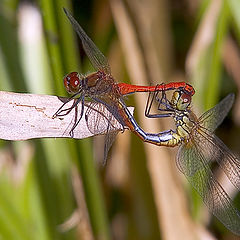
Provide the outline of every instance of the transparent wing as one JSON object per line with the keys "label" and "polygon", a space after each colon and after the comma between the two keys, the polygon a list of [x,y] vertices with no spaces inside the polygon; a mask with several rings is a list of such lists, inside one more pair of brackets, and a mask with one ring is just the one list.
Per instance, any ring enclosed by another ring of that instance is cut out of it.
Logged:
{"label": "transparent wing", "polygon": [[[177,156],[177,164],[180,170],[184,173],[188,180],[191,184],[196,190],[202,198],[204,202],[209,209],[229,230],[238,235],[240,235],[240,213],[232,204],[230,198],[222,187],[215,178],[210,168],[204,155],[198,147],[192,142],[184,144],[180,147]],[[190,162],[192,166],[198,166],[195,172],[191,171],[189,175],[188,166]]]}
{"label": "transparent wing", "polygon": [[194,133],[194,141],[197,145],[199,150],[203,153],[202,154],[206,160],[212,162],[212,161],[216,161],[234,186],[240,190],[240,159],[229,150],[227,146],[216,136],[212,133],[204,129],[200,129]]}
{"label": "transparent wing", "polygon": [[109,150],[111,147],[117,135],[120,130],[119,129],[123,130],[122,126],[117,120],[114,116],[103,104],[97,103],[92,103],[88,108],[85,114],[85,116],[87,124],[89,131],[93,133],[94,135],[101,134],[106,134],[105,138],[104,153],[104,165],[106,162]]}
{"label": "transparent wing", "polygon": [[104,152],[104,160],[103,165],[105,165],[107,161],[108,153],[110,149],[113,144],[114,140],[115,142],[116,137],[119,132],[120,131],[110,131],[110,133],[109,131],[107,135],[106,133],[105,139]]}
{"label": "transparent wing", "polygon": [[199,122],[202,126],[203,127],[207,128],[209,131],[213,132],[222,122],[229,112],[233,104],[234,100],[234,94],[232,93],[228,95],[222,100],[222,101],[212,108],[206,112],[199,118]]}
{"label": "transparent wing", "polygon": [[111,72],[109,64],[107,59],[106,58],[93,42],[87,35],[80,25],[79,24],[68,11],[64,8],[63,9],[66,15],[70,21],[74,29],[77,33],[79,37],[80,38],[84,49],[94,68],[98,70],[103,70],[107,73],[109,73]]}
{"label": "transparent wing", "polygon": [[89,131],[95,135],[103,134],[107,134],[110,131],[114,131],[117,130],[118,132],[120,127],[121,129],[121,125],[118,122],[114,117],[112,113],[108,111],[108,109],[102,104],[94,102],[89,105],[87,111],[85,112],[85,116],[87,124]]}

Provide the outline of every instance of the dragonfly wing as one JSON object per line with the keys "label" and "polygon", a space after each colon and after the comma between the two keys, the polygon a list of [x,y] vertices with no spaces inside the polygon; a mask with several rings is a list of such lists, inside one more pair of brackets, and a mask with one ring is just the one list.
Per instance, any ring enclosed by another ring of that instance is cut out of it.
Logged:
{"label": "dragonfly wing", "polygon": [[234,100],[234,94],[232,93],[227,96],[219,103],[215,106],[206,112],[199,118],[199,122],[202,126],[206,128],[210,131],[213,132],[222,122],[229,112],[233,104]]}
{"label": "dragonfly wing", "polygon": [[[94,134],[94,135],[105,134],[109,131],[107,130],[114,128],[113,124],[114,124],[110,115],[111,115],[103,105],[99,103],[93,102],[88,105],[88,108],[85,114],[86,122],[87,122],[87,126],[90,132]],[[113,126],[109,127],[109,125],[110,124]]]}
{"label": "dragonfly wing", "polygon": [[107,59],[88,36],[79,24],[68,11],[64,8],[63,9],[65,13],[72,25],[74,29],[78,35],[82,43],[84,49],[94,68],[98,70],[103,70],[107,73],[110,73],[110,67]]}
{"label": "dragonfly wing", "polygon": [[190,147],[194,144],[190,142],[186,144],[189,146],[184,148],[184,152],[179,150],[183,148],[181,147],[180,146],[178,153],[177,152],[176,163],[178,168],[181,172],[187,176],[191,177],[192,176],[202,167],[202,164],[190,158],[189,156],[193,156],[197,155],[197,152],[194,151],[198,150],[194,147]]}
{"label": "dragonfly wing", "polygon": [[104,160],[103,165],[105,165],[107,161],[108,153],[110,149],[113,144],[114,140],[115,142],[116,137],[119,132],[120,131],[109,131],[107,135],[106,133],[105,139],[104,152]]}
{"label": "dragonfly wing", "polygon": [[205,159],[211,162],[213,161],[217,161],[217,162],[226,175],[235,187],[239,190],[240,190],[240,158],[233,154],[229,148],[215,135],[212,133],[204,129],[198,131],[198,136],[194,138],[194,140],[197,145],[199,149],[201,149],[203,155],[204,155]]}
{"label": "dragonfly wing", "polygon": [[[177,164],[178,167],[180,171],[189,176],[194,175],[196,171],[202,168],[204,166],[200,163],[202,162],[194,161],[190,158],[187,156],[193,156],[198,155],[199,150],[203,156],[206,162],[210,164],[215,160],[213,159],[221,159],[221,150],[220,152],[218,148],[217,150],[215,145],[211,144],[211,140],[208,139],[208,136],[212,136],[212,133],[208,131],[208,135],[203,131],[207,131],[206,129],[202,128],[200,129],[196,129],[198,130],[192,132],[191,139],[186,145],[187,146],[184,152],[180,153],[182,154],[186,154],[186,157],[182,156],[181,158],[177,158]],[[199,147],[192,147],[190,146],[195,146],[194,143]],[[178,160],[181,160],[180,163]]]}
{"label": "dragonfly wing", "polygon": [[116,125],[118,125],[122,127],[115,117],[114,118],[113,112],[109,112],[108,117],[108,125],[107,132],[105,137],[104,154],[104,160],[103,164],[105,165],[107,160],[108,153],[112,145],[115,140],[117,135],[119,132],[119,130],[116,130]]}
{"label": "dragonfly wing", "polygon": [[[188,144],[188,143],[182,145],[179,149],[177,156],[178,165],[180,164],[181,168],[180,170],[184,173],[190,183],[196,190],[202,198],[204,202],[209,209],[229,230],[238,235],[240,235],[240,212],[234,207],[230,198],[222,187],[219,183],[215,178],[210,168],[207,163],[207,160],[201,151],[197,147],[194,143]],[[192,165],[199,165],[198,169],[193,173],[189,174],[187,170],[189,165],[185,165],[192,161]]]}
{"label": "dragonfly wing", "polygon": [[104,164],[106,163],[108,152],[112,145],[118,133],[122,127],[122,126],[116,119],[112,113],[108,111],[104,105],[99,103],[92,103],[88,108],[85,115],[87,124],[89,131],[96,135],[99,134],[106,134],[105,138],[104,153]]}

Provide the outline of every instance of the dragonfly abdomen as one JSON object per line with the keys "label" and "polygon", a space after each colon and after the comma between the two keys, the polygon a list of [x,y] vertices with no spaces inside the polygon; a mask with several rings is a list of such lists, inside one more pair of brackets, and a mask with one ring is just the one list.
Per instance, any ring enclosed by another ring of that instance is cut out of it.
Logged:
{"label": "dragonfly abdomen", "polygon": [[121,104],[119,104],[119,111],[121,108],[121,115],[125,116],[125,123],[127,127],[141,139],[145,142],[151,143],[155,145],[162,146],[174,147],[178,145],[184,140],[176,131],[170,130],[164,131],[156,134],[154,133],[146,133],[137,123],[133,117],[125,106]]}

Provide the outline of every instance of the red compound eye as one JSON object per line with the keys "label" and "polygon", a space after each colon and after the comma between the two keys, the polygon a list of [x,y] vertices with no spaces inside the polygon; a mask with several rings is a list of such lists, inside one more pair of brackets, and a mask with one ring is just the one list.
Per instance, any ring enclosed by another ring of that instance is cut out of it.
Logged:
{"label": "red compound eye", "polygon": [[191,96],[189,94],[183,93],[181,96],[182,99],[184,103],[191,103]]}
{"label": "red compound eye", "polygon": [[72,72],[68,74],[64,77],[64,85],[68,93],[76,93],[78,92],[80,87],[80,83],[79,74],[76,72]]}

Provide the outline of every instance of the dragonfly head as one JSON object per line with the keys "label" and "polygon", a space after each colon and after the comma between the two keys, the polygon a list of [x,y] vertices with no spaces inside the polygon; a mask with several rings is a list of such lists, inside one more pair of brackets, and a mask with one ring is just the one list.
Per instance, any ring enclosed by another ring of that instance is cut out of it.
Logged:
{"label": "dragonfly head", "polygon": [[79,73],[75,72],[72,72],[68,74],[64,77],[64,80],[63,78],[65,88],[67,91],[67,92],[71,94],[79,92],[81,89],[81,77]]}
{"label": "dragonfly head", "polygon": [[182,111],[187,109],[191,103],[191,100],[192,96],[188,93],[184,91],[180,91],[182,90],[178,91],[175,91],[173,94],[171,101],[171,103],[173,107],[174,108],[178,110]]}

